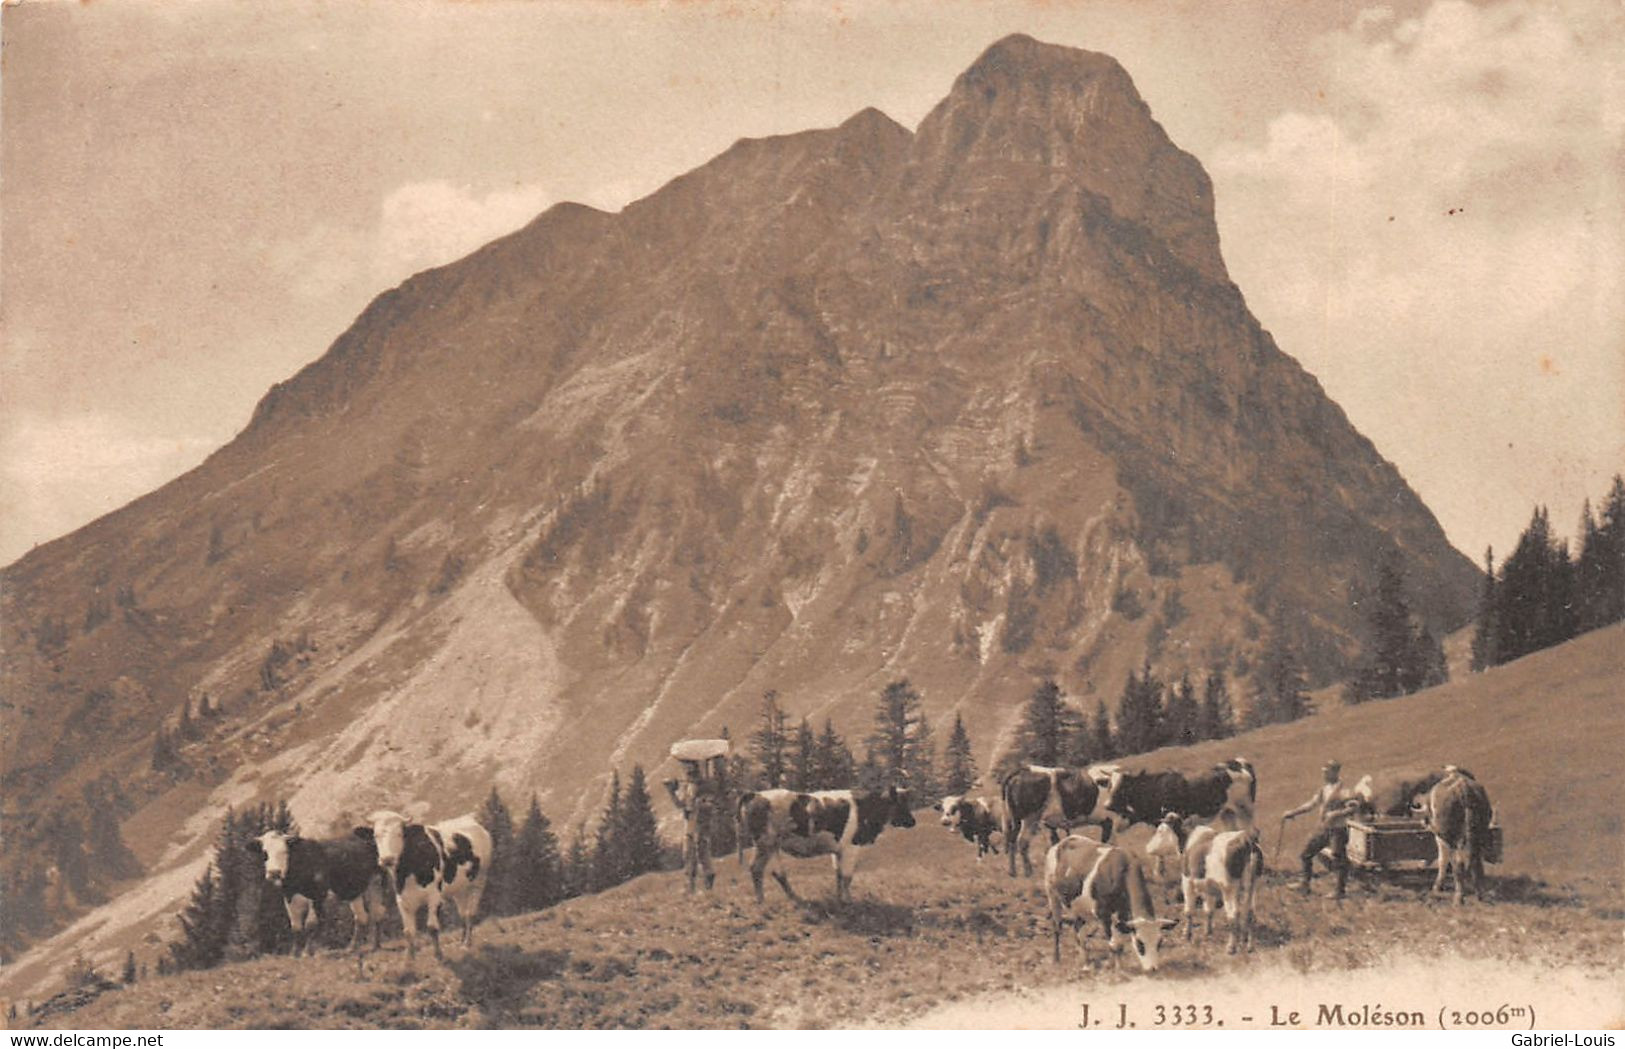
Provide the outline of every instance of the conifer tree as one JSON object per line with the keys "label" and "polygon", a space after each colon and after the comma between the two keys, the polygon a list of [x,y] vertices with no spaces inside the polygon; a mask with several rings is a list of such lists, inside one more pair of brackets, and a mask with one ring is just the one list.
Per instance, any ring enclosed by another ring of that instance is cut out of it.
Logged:
{"label": "conifer tree", "polygon": [[1497,641],[1497,604],[1499,600],[1496,583],[1493,547],[1486,547],[1485,566],[1471,647],[1470,669],[1480,672],[1498,664]]}
{"label": "conifer tree", "polygon": [[1557,643],[1552,627],[1555,617],[1548,606],[1553,590],[1552,580],[1555,556],[1546,507],[1537,507],[1512,552],[1503,562],[1498,590],[1500,599],[1497,610],[1497,653],[1504,663]]}
{"label": "conifer tree", "polygon": [[1156,678],[1147,660],[1139,676],[1131,671],[1119,704],[1117,723],[1117,745],[1125,755],[1139,754],[1155,749],[1161,743],[1162,700],[1163,684]]}
{"label": "conifer tree", "polygon": [[88,842],[90,860],[101,877],[110,880],[121,880],[141,874],[141,865],[122,837],[118,809],[102,788],[92,784],[86,786],[86,800],[89,813]]}
{"label": "conifer tree", "polygon": [[815,779],[818,745],[817,738],[807,718],[803,717],[797,727],[791,757],[788,788],[798,791],[808,791],[816,789],[813,785]]}
{"label": "conifer tree", "polygon": [[662,858],[661,844],[658,837],[656,820],[642,765],[635,765],[622,804],[619,851],[624,858],[624,881],[646,872],[660,869]]}
{"label": "conifer tree", "polygon": [[928,719],[922,714],[917,725],[911,748],[911,762],[907,769],[907,785],[911,792],[911,800],[915,805],[939,800],[943,794],[937,772],[934,735]]}
{"label": "conifer tree", "polygon": [[1203,739],[1224,739],[1233,736],[1236,730],[1234,711],[1225,674],[1222,667],[1214,666],[1205,680],[1203,701],[1199,721],[1199,737]]}
{"label": "conifer tree", "polygon": [[788,767],[789,738],[786,732],[786,716],[778,701],[777,691],[769,690],[763,694],[758,728],[751,736],[752,753],[758,766],[761,780],[767,788],[779,788],[784,785]]}
{"label": "conifer tree", "polygon": [[818,738],[814,774],[814,789],[843,789],[853,786],[856,780],[856,766],[853,754],[835,728],[831,719],[827,718],[824,727]]}
{"label": "conifer tree", "polygon": [[1252,704],[1248,713],[1249,725],[1255,726],[1296,720],[1310,713],[1310,702],[1306,692],[1307,684],[1303,668],[1296,655],[1283,639],[1280,630],[1271,634],[1261,660]]}
{"label": "conifer tree", "polygon": [[533,793],[526,816],[516,836],[515,853],[515,908],[521,912],[539,910],[559,902],[565,894],[563,863],[557,838],[548,819],[541,810],[538,797]]}
{"label": "conifer tree", "polygon": [[1379,569],[1377,588],[1369,603],[1367,618],[1371,641],[1368,660],[1356,676],[1348,697],[1356,701],[1398,696],[1408,691],[1406,685],[1413,672],[1409,665],[1413,649],[1411,614],[1405,594],[1403,571],[1396,554],[1383,559]]}
{"label": "conifer tree", "polygon": [[1625,621],[1625,476],[1616,473],[1604,501],[1597,530],[1598,566],[1593,583],[1598,595],[1593,599],[1593,628]]}
{"label": "conifer tree", "polygon": [[1119,756],[1120,752],[1104,699],[1099,699],[1091,722],[1091,732],[1094,742],[1094,761],[1108,761]]}
{"label": "conifer tree", "polygon": [[866,741],[866,768],[871,760],[879,766],[879,780],[865,789],[880,789],[898,782],[900,774],[905,776],[918,766],[919,728],[921,721],[921,696],[904,677],[889,683],[883,690],[876,707],[874,717],[874,729]]}
{"label": "conifer tree", "polygon": [[151,771],[166,773],[176,770],[179,763],[177,749],[173,738],[167,728],[161,725],[156,731],[150,762]]}
{"label": "conifer tree", "polygon": [[1077,731],[1081,717],[1067,705],[1058,683],[1052,679],[1046,679],[1039,684],[1029,698],[1018,734],[1017,748],[1024,762],[1054,768],[1062,763],[1069,748],[1068,743]]}
{"label": "conifer tree", "polygon": [[620,831],[622,806],[619,773],[616,769],[612,774],[611,790],[596,830],[592,858],[591,888],[595,893],[625,881],[624,873],[628,866],[620,849],[622,838]]}
{"label": "conifer tree", "polygon": [[1187,671],[1182,676],[1176,687],[1170,689],[1165,718],[1165,742],[1171,745],[1188,746],[1205,737],[1199,736],[1200,710],[1194,686]]}
{"label": "conifer tree", "polygon": [[516,913],[518,890],[515,876],[519,868],[514,853],[515,833],[511,814],[494,784],[478,815],[478,821],[491,837],[492,851],[486,876],[488,880],[480,902],[480,910],[483,915],[498,916]]}
{"label": "conifer tree", "polygon": [[191,714],[191,703],[189,698],[183,698],[180,705],[177,726],[177,733],[182,740],[193,741],[199,738],[201,734],[193,721]]}
{"label": "conifer tree", "polygon": [[588,844],[585,824],[580,824],[575,830],[565,859],[564,868],[565,873],[564,886],[566,898],[575,898],[592,891],[592,854]]}
{"label": "conifer tree", "polygon": [[977,777],[977,769],[971,741],[960,715],[956,712],[954,725],[945,747],[944,789],[948,795],[961,795],[970,790]]}
{"label": "conifer tree", "polygon": [[137,964],[133,949],[127,951],[121,975],[121,982],[127,986],[135,983],[137,978]]}

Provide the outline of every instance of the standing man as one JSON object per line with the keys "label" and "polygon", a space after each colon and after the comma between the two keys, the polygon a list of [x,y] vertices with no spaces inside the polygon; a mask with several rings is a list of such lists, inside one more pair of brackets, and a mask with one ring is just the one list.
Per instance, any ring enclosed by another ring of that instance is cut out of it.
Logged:
{"label": "standing man", "polygon": [[1340,901],[1344,897],[1349,869],[1347,850],[1349,834],[1347,823],[1349,817],[1361,806],[1361,800],[1341,782],[1341,763],[1333,759],[1322,766],[1323,783],[1313,796],[1302,805],[1283,813],[1281,820],[1282,834],[1287,822],[1305,813],[1317,811],[1320,824],[1301,852],[1302,876],[1299,891],[1306,895],[1310,894],[1314,859],[1328,845],[1331,850],[1331,865],[1336,875],[1336,887],[1332,897]]}
{"label": "standing man", "polygon": [[728,740],[691,740],[672,745],[671,752],[684,769],[684,778],[665,781],[666,789],[685,820],[684,859],[688,893],[694,893],[699,872],[703,870],[706,891],[713,889],[715,874],[711,861],[711,833],[716,807],[721,790],[721,763],[730,750]]}

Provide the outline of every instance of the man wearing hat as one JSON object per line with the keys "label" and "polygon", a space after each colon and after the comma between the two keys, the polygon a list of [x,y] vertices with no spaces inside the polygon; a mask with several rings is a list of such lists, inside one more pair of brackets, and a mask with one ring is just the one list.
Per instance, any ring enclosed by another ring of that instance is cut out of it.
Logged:
{"label": "man wearing hat", "polygon": [[1297,816],[1313,811],[1319,811],[1319,826],[1301,852],[1302,880],[1299,889],[1305,896],[1310,893],[1314,858],[1329,845],[1331,850],[1331,865],[1337,877],[1334,898],[1341,900],[1344,896],[1349,868],[1347,853],[1349,835],[1347,820],[1360,806],[1360,799],[1341,782],[1341,763],[1332,759],[1322,767],[1323,783],[1313,796],[1303,804],[1284,813],[1281,820],[1283,832],[1286,823]]}

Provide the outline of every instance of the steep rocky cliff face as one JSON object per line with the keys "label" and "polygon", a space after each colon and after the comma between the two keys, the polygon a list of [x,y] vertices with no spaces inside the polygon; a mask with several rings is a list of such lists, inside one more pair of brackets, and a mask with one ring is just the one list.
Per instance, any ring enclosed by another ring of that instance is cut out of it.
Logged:
{"label": "steep rocky cliff face", "polygon": [[145,769],[154,731],[185,697],[207,692],[227,708],[193,752],[192,800],[153,825],[167,841],[181,812],[262,797],[290,796],[308,827],[415,796],[443,809],[471,804],[495,781],[515,794],[537,790],[556,821],[579,820],[595,806],[611,766],[659,766],[673,737],[748,727],[762,691],[861,738],[876,691],[895,675],[914,680],[935,723],[962,712],[986,763],[1039,675],[1054,675],[1079,702],[1115,701],[1127,672],[1148,656],[1167,675],[1219,665],[1245,676],[1263,633],[1282,629],[1321,681],[1341,674],[1361,643],[1357,595],[1387,551],[1402,555],[1418,605],[1437,630],[1464,622],[1476,575],[1403,480],[1250,314],[1220,255],[1210,183],[1197,160],[1173,146],[1112,58],[1011,37],[987,50],[913,134],[871,109],[832,129],[744,142],[616,215],[560,204],[517,233],[380,296],[322,358],[268,393],[245,432],[191,474],[8,567],[3,576],[6,803],[68,795],[99,771]]}

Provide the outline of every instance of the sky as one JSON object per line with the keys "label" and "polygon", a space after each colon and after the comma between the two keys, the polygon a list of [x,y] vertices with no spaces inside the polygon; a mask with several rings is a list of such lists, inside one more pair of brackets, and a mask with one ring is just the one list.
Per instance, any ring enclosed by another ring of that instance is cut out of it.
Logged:
{"label": "sky", "polygon": [[1597,502],[1625,463],[1625,8],[1615,0],[1397,0],[1393,3],[1212,0],[844,0],[837,2],[570,0],[280,0],[100,0],[93,4],[23,0],[0,11],[0,564],[108,512],[192,467],[242,429],[266,389],[320,355],[372,297],[419,270],[453,260],[565,199],[615,210],[744,138],[833,125],[871,104],[912,128],[989,43],[1015,31],[1116,56],[1175,142],[1201,160],[1213,178],[1224,258],[1253,312],[1419,492],[1463,552],[1508,551],[1539,502],[1562,534],[1574,535],[1584,497]]}

